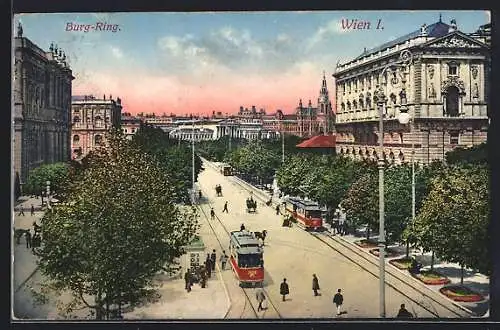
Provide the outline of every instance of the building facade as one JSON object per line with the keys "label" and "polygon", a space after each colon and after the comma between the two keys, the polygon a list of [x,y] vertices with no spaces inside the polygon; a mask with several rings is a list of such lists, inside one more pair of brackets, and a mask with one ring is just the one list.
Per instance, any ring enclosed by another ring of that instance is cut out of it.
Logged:
{"label": "building facade", "polygon": [[[342,154],[347,154],[358,159],[384,157],[390,162],[405,162],[411,160],[412,150],[415,150],[415,160],[422,163],[429,163],[434,160],[444,160],[447,152],[459,146],[469,147],[486,141],[488,125],[487,108],[489,89],[489,72],[490,50],[486,42],[486,35],[464,33],[459,31],[454,20],[448,25],[440,20],[430,26],[424,25],[416,31],[369,51],[365,50],[360,56],[338,67],[334,75],[336,82],[336,152]],[[385,114],[383,139],[384,143],[384,152],[380,156],[378,140],[382,136],[378,130],[379,115],[377,105],[377,97],[382,97],[386,100],[384,104]],[[402,51],[409,51],[413,60],[405,67],[389,68],[385,76],[381,76],[382,71],[392,62],[398,59]],[[398,122],[398,118],[401,112],[408,112],[413,123],[404,125]]]}
{"label": "building facade", "polygon": [[12,85],[13,105],[12,113],[14,125],[13,140],[13,160],[14,174],[18,173],[21,184],[25,183],[28,177],[29,171],[43,164],[69,161],[70,155],[70,117],[72,82],[74,78],[63,51],[52,44],[47,53],[24,36],[20,23],[17,29],[17,35],[13,41],[13,81]]}
{"label": "building facade", "polygon": [[121,115],[122,107],[120,98],[113,100],[111,94],[108,98],[104,95],[102,99],[98,99],[91,95],[85,96],[74,96],[72,103],[72,120],[71,141],[72,159],[80,159],[84,157],[91,151],[106,145],[106,135],[112,128],[120,129],[121,123]]}
{"label": "building facade", "polygon": [[131,140],[135,134],[139,131],[142,121],[140,118],[131,116],[128,114],[129,115],[122,114],[121,117],[121,129],[124,134],[126,138],[126,139]]}
{"label": "building facade", "polygon": [[307,106],[303,106],[302,100],[301,98],[295,112],[297,117],[298,135],[302,137],[309,137],[322,133],[333,133],[335,120],[335,116],[329,96],[325,75],[323,75],[322,85],[319,94],[316,107],[314,108],[310,99]]}

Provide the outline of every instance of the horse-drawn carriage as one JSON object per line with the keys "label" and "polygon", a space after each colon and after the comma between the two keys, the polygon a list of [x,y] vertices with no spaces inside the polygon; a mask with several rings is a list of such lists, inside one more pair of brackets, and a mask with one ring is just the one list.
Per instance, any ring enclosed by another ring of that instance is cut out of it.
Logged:
{"label": "horse-drawn carriage", "polygon": [[246,200],[247,212],[249,213],[253,212],[254,213],[256,212],[257,204],[257,202],[251,197]]}

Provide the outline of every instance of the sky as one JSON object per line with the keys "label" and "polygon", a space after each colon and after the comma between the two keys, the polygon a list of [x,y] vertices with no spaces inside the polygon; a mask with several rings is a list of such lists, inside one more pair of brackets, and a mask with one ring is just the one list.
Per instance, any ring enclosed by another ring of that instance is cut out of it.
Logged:
{"label": "sky", "polygon": [[[14,17],[14,33],[19,20],[23,27],[23,35],[48,52],[51,41],[64,51],[75,78],[73,82],[73,95],[113,96],[122,98],[123,112],[167,114],[210,114],[214,111],[231,114],[238,112],[240,106],[262,108],[269,114],[281,109],[286,113],[293,112],[301,98],[306,105],[309,99],[316,104],[324,73],[333,106],[335,93],[333,75],[337,63],[344,63],[361,54],[365,47],[369,49],[419,29],[425,23],[429,25],[438,21],[441,13],[442,21],[449,24],[451,19],[456,19],[459,30],[466,33],[475,32],[479,26],[491,22],[488,11],[304,11],[300,12],[210,12],[188,13],[70,13],[19,14]],[[369,28],[361,29],[345,28],[345,22],[370,22]],[[77,25],[95,26],[93,29],[74,31]]]}

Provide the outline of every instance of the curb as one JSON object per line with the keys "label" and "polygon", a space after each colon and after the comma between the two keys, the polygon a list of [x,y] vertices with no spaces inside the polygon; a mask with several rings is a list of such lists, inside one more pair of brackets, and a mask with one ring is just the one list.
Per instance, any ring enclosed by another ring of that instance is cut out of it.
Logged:
{"label": "curb", "polygon": [[[415,290],[425,295],[429,295],[427,293],[423,292],[423,288],[417,286],[420,285],[426,288],[425,289],[430,291],[434,293],[438,296],[448,301],[455,306],[469,314],[471,317],[475,315],[475,313],[458,303],[441,294],[438,294],[430,288],[425,284],[420,282],[418,279],[414,279],[413,277],[409,277],[405,272],[399,269],[391,264],[387,262],[391,267],[386,268],[386,272],[390,272],[393,276],[397,278],[401,281],[410,286]],[[366,253],[362,248],[356,246],[356,245],[342,237],[337,238],[345,243],[346,243],[345,247],[350,249],[353,253],[358,253],[362,251]],[[409,281],[404,281],[397,275],[402,275],[406,279]],[[394,274],[395,270],[398,273]],[[353,251],[356,249],[357,251]],[[377,258],[373,256],[373,254],[372,257]]]}
{"label": "curb", "polygon": [[16,288],[15,293],[16,293],[31,279],[38,270],[39,268],[38,264],[36,267],[20,285]]}
{"label": "curb", "polygon": [[228,307],[226,312],[224,315],[223,319],[225,319],[229,313],[230,309],[231,311],[232,304],[228,290],[226,285],[222,277],[222,271],[220,268],[219,264],[216,262],[216,268],[218,269],[218,273],[217,274],[218,278],[222,283],[224,290],[228,303]]}

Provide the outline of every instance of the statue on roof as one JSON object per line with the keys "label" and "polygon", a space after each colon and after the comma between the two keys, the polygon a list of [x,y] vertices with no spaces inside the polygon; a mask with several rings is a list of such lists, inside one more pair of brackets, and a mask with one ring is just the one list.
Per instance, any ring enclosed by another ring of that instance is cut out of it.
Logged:
{"label": "statue on roof", "polygon": [[17,32],[17,36],[19,37],[22,37],[23,33],[23,29],[20,21],[18,24]]}

